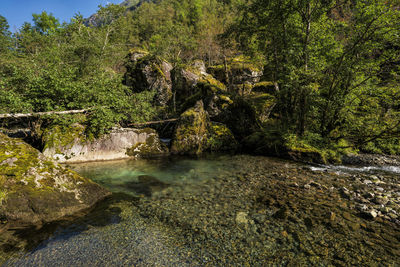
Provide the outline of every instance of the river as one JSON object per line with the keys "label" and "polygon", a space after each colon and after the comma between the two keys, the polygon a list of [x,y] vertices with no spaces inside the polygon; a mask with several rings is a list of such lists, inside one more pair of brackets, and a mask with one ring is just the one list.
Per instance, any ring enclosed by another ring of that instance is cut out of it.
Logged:
{"label": "river", "polygon": [[42,229],[13,233],[13,238],[2,238],[2,260],[5,266],[204,266],[259,266],[266,265],[287,266],[372,265],[395,266],[400,262],[400,208],[400,190],[399,167],[312,166],[273,158],[239,155],[215,155],[197,159],[175,157],[144,160],[131,160],[80,164],[68,166],[82,175],[92,179],[113,192],[113,196],[100,203],[95,209],[82,217],[48,225]]}

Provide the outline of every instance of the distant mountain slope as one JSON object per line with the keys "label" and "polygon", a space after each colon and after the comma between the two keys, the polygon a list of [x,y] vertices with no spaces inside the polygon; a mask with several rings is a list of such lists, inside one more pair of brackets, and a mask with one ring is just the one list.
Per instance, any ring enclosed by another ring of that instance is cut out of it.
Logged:
{"label": "distant mountain slope", "polygon": [[[121,3],[118,5],[126,7],[126,10],[129,11],[133,11],[139,7],[141,5],[146,2],[151,2],[155,0],[126,0]],[[98,16],[97,13],[95,13],[85,20],[85,25],[88,26],[95,26],[95,27],[99,26],[101,22],[98,20]]]}

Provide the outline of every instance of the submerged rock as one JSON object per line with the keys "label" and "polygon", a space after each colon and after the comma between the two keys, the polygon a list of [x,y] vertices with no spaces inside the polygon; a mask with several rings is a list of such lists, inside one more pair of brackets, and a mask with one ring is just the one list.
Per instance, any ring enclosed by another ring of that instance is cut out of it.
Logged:
{"label": "submerged rock", "polygon": [[46,157],[37,150],[20,140],[10,138],[0,133],[0,216],[1,220],[0,231],[12,227],[25,227],[33,225],[38,225],[57,220],[63,217],[72,215],[78,212],[92,207],[95,203],[111,194],[95,183],[59,165]]}
{"label": "submerged rock", "polygon": [[82,162],[104,160],[124,159],[133,156],[137,156],[141,153],[145,155],[164,152],[163,147],[160,143],[157,133],[152,129],[147,128],[143,129],[117,128],[112,130],[112,132],[94,140],[88,140],[84,133],[84,127],[78,124],[74,124],[66,129],[62,129],[58,126],[46,130],[43,135],[44,149],[43,154],[56,160],[61,163]]}

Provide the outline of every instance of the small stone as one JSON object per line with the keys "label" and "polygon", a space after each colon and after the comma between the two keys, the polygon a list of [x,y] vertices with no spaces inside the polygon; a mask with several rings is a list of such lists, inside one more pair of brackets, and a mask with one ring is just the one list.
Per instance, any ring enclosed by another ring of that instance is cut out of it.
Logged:
{"label": "small stone", "polygon": [[236,223],[241,224],[248,224],[249,222],[248,217],[247,219],[248,214],[245,212],[238,212],[236,216]]}
{"label": "small stone", "polygon": [[343,218],[345,218],[347,220],[351,221],[351,217],[350,213],[346,212],[343,212]]}
{"label": "small stone", "polygon": [[288,237],[288,235],[287,230],[286,232],[285,230],[281,232],[281,235],[286,238]]}
{"label": "small stone", "polygon": [[370,199],[374,197],[376,195],[374,193],[368,192],[363,195],[363,196],[368,199]]}
{"label": "small stone", "polygon": [[384,190],[384,188],[380,187],[375,188],[376,192],[377,191],[383,192]]}
{"label": "small stone", "polygon": [[313,226],[314,225],[312,220],[309,218],[305,218],[304,221],[305,224],[308,229],[311,229]]}
{"label": "small stone", "polygon": [[305,189],[310,189],[311,187],[311,185],[307,184],[305,185],[304,186]]}
{"label": "small stone", "polygon": [[363,183],[367,185],[370,184],[372,184],[372,181],[370,180],[364,180]]}
{"label": "small stone", "polygon": [[318,188],[321,188],[321,185],[318,183],[313,181],[309,183],[310,186]]}
{"label": "small stone", "polygon": [[282,219],[286,219],[288,216],[288,210],[286,206],[282,206],[274,215],[275,218]]}
{"label": "small stone", "polygon": [[373,200],[373,202],[377,204],[386,205],[388,203],[389,199],[386,197],[375,197]]}
{"label": "small stone", "polygon": [[376,211],[375,210],[371,210],[369,211],[365,211],[362,213],[363,217],[364,217],[368,219],[373,219],[377,217],[378,215]]}
{"label": "small stone", "polygon": [[335,221],[336,217],[336,214],[334,212],[330,212],[330,221]]}

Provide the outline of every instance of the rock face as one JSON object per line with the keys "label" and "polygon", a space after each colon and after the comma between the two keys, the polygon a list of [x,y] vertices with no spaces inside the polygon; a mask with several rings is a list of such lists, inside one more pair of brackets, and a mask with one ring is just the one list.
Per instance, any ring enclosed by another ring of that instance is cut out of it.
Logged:
{"label": "rock face", "polygon": [[155,56],[147,54],[147,52],[139,51],[132,51],[129,55],[128,61],[126,65],[126,71],[124,79],[124,84],[131,87],[134,92],[151,91],[155,91],[154,101],[156,105],[165,106],[172,97],[172,86],[171,75],[172,65],[169,63]]}
{"label": "rock face", "polygon": [[204,109],[204,105],[202,99],[196,103],[195,107],[189,109],[182,114],[174,134],[171,150],[172,153],[181,154],[199,154],[205,151],[231,151],[237,149],[237,143],[231,131],[223,124],[210,122],[208,114]]}
{"label": "rock face", "polygon": [[191,65],[184,68],[180,67],[175,68],[172,72],[173,90],[175,97],[176,104],[185,110],[194,105],[198,100],[203,100],[204,105],[210,116],[215,116],[211,111],[215,110],[216,103],[220,95],[226,93],[227,90],[225,85],[206,72],[204,62],[198,60]]}
{"label": "rock face", "polygon": [[207,134],[207,126],[208,116],[204,108],[202,101],[198,101],[194,108],[189,109],[182,114],[181,114],[179,122],[175,131],[174,137],[172,143],[171,152],[181,154],[199,154],[203,151],[206,144]]}
{"label": "rock face", "polygon": [[263,74],[262,67],[258,66],[247,59],[243,57],[236,57],[231,60],[226,66],[222,65],[212,66],[206,70],[217,79],[225,84],[228,84],[233,89],[239,93],[244,94],[250,93],[253,86],[260,81],[260,79]]}
{"label": "rock face", "polygon": [[161,142],[157,133],[155,130],[149,128],[147,129],[146,130],[148,135],[145,141],[143,142],[139,142],[127,150],[127,154],[136,158],[139,157],[151,157],[160,155],[164,155],[168,153],[168,149],[166,145]]}
{"label": "rock face", "polygon": [[[133,129],[123,128],[115,129],[110,133],[98,139],[92,140],[87,140],[84,134],[83,126],[76,124],[70,127],[66,130],[62,130],[57,126],[45,131],[43,139],[45,145],[43,154],[56,160],[62,163],[81,162],[105,160],[111,160],[128,158],[131,156],[137,156],[140,151],[144,153],[157,152],[162,153],[159,142],[158,134],[152,129]],[[147,144],[147,150],[137,148],[141,144]],[[150,144],[152,150],[149,151]],[[133,155],[133,151],[136,151]]]}
{"label": "rock face", "polygon": [[106,190],[91,181],[80,176],[76,173],[61,166],[49,159],[32,147],[20,140],[10,138],[0,133],[0,220],[1,218],[0,230],[9,227],[24,227],[32,225],[38,225],[57,220],[65,216],[68,216],[91,207],[98,201],[111,194]]}

